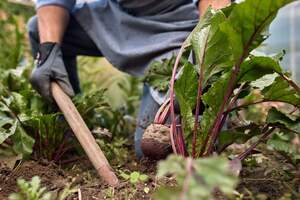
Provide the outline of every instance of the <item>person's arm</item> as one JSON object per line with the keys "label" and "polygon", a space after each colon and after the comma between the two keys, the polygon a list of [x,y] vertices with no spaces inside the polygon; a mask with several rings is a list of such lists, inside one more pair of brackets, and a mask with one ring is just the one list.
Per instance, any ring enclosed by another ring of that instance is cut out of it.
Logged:
{"label": "person's arm", "polygon": [[38,0],[37,3],[37,10],[38,24],[40,40],[40,43],[50,42],[61,43],[65,31],[69,21],[69,13],[73,8],[76,2],[76,0]]}
{"label": "person's arm", "polygon": [[65,31],[69,22],[70,12],[74,7],[76,0],[37,0],[37,11],[38,27],[40,42],[38,49],[38,52],[36,56],[37,61],[33,70],[30,78],[30,82],[35,90],[39,93],[46,99],[52,102],[53,100],[51,92],[51,82],[56,81],[64,91],[64,92],[70,96],[74,96],[74,91],[69,79],[69,76],[64,63],[62,50],[61,49],[61,45]]}
{"label": "person's arm", "polygon": [[38,24],[40,43],[50,42],[59,43],[59,45],[62,41],[62,39],[69,21],[69,12],[64,8],[59,6],[53,5],[47,5],[49,6],[44,6],[40,8],[37,10]]}
{"label": "person's arm", "polygon": [[232,0],[200,0],[199,3],[199,12],[201,17],[205,12],[210,5],[213,9],[220,9],[225,7],[229,5],[230,5],[231,1]]}

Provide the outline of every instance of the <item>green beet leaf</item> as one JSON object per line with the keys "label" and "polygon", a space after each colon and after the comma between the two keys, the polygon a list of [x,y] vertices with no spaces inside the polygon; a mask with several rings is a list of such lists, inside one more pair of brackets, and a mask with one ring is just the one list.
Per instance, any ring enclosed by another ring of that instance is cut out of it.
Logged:
{"label": "green beet leaf", "polygon": [[[15,121],[10,118],[2,116],[0,116],[0,144],[1,144],[8,138],[16,132],[17,128],[17,121]],[[9,126],[9,128],[6,127]]]}
{"label": "green beet leaf", "polygon": [[276,16],[279,9],[289,3],[293,2],[293,0],[246,0],[234,6],[230,13],[227,21],[220,25],[222,31],[227,35],[232,47],[234,57],[237,62],[241,62],[241,58],[246,58],[250,52],[261,44],[268,36],[267,29],[269,25]]}
{"label": "green beet leaf", "polygon": [[191,63],[187,62],[183,68],[181,76],[178,79],[175,83],[175,89],[176,99],[178,100],[180,108],[181,116],[182,118],[184,131],[187,136],[191,132],[193,128],[194,122],[194,116],[192,112],[195,107],[197,95],[198,82],[198,78],[197,73],[194,67]]}
{"label": "green beet leaf", "polygon": [[15,134],[11,136],[14,142],[13,148],[16,153],[18,154],[22,154],[25,156],[27,156],[31,154],[33,149],[33,147],[35,140],[30,136],[26,133],[22,126],[18,123],[17,128],[17,130]]}
{"label": "green beet leaf", "polygon": [[[199,31],[193,32],[191,36],[191,42],[193,49],[198,65],[198,70],[199,74],[202,69],[203,76],[202,85],[202,89],[206,87],[207,82],[211,76],[221,71],[226,67],[231,67],[233,63],[232,64],[231,54],[232,54],[230,46],[226,36],[220,29],[219,25],[226,20],[226,18],[222,11],[209,10],[202,21],[209,22],[209,25],[199,27]],[[203,22],[199,22],[201,23],[206,24]]]}
{"label": "green beet leaf", "polygon": [[300,133],[300,125],[299,120],[294,120],[292,119],[287,115],[280,111],[275,108],[271,108],[268,113],[267,120],[265,121],[269,124],[275,124],[279,125],[279,128],[281,128],[281,132],[289,132],[293,131],[299,133]]}
{"label": "green beet leaf", "polygon": [[269,139],[267,143],[268,146],[278,151],[290,154],[294,153],[293,148],[293,147],[289,141],[284,141],[277,138],[271,138],[273,139]]}
{"label": "green beet leaf", "polygon": [[242,63],[239,75],[236,82],[240,83],[247,82],[251,82],[256,80],[264,76],[264,75],[276,73],[282,73],[282,70],[278,62],[269,57],[253,57],[248,60],[243,63]]}
{"label": "green beet leaf", "polygon": [[237,183],[237,177],[234,176],[230,170],[228,160],[222,157],[210,157],[212,158],[204,159],[199,159],[195,161],[195,173],[203,178],[204,183],[206,183],[208,191],[211,191],[216,187],[225,194],[227,195],[232,194],[233,190],[234,189]]}
{"label": "green beet leaf", "polygon": [[298,107],[300,106],[300,95],[294,88],[289,85],[289,83],[280,76],[278,76],[271,85],[270,85],[262,90],[262,96],[263,94],[265,100],[274,101],[278,101],[288,103]]}
{"label": "green beet leaf", "polygon": [[229,163],[227,159],[220,157],[213,157],[193,160],[189,158],[188,160],[178,156],[172,155],[167,158],[169,159],[159,162],[158,171],[158,176],[171,175],[169,174],[175,175],[177,180],[178,186],[174,188],[165,188],[159,189],[155,196],[155,199],[165,199],[167,190],[172,195],[167,197],[170,199],[178,199],[179,196],[183,197],[183,199],[214,199],[213,196],[214,192],[213,192],[216,188],[223,192],[223,194],[228,195],[232,194],[237,183],[237,178],[232,173],[229,168]]}
{"label": "green beet leaf", "polygon": [[257,135],[261,134],[261,128],[259,125],[252,123],[251,124],[243,126],[235,127],[231,129],[220,132],[220,135],[218,141],[218,151],[220,152],[224,150],[227,146],[234,143],[241,144],[245,143],[246,142],[253,137],[257,136]]}
{"label": "green beet leaf", "polygon": [[218,112],[223,101],[225,94],[227,84],[228,86],[229,77],[230,73],[225,73],[227,74],[222,75],[217,81],[213,83],[211,87],[203,96],[203,103],[204,103],[206,107],[204,113],[203,112],[203,117],[201,121],[201,130],[202,138],[206,137],[216,118],[216,116]]}

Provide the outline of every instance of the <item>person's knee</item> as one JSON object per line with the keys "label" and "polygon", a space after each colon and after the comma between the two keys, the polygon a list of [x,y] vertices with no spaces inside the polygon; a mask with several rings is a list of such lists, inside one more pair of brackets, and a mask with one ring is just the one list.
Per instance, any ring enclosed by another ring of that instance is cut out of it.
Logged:
{"label": "person's knee", "polygon": [[36,16],[32,16],[27,23],[27,30],[31,46],[32,50],[33,57],[34,56],[35,56],[37,52],[39,43],[39,39],[38,24],[37,18]]}

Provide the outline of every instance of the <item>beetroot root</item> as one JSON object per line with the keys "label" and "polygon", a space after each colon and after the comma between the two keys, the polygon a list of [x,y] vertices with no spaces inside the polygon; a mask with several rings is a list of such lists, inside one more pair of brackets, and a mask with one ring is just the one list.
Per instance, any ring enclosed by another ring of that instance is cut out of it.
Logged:
{"label": "beetroot root", "polygon": [[157,160],[166,158],[171,152],[172,154],[172,148],[170,138],[170,128],[164,125],[158,124],[150,124],[152,125],[148,126],[143,135],[141,146],[143,152],[146,157]]}

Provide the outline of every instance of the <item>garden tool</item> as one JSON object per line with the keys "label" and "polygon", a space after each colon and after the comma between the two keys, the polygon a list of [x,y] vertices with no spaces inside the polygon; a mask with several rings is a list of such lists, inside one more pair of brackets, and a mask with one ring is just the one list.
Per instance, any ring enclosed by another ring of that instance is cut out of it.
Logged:
{"label": "garden tool", "polygon": [[60,109],[64,115],[65,118],[87,155],[98,173],[109,185],[113,186],[117,186],[119,183],[119,181],[109,164],[106,158],[87,126],[70,98],[61,88],[56,82],[51,82],[51,91],[54,99]]}

